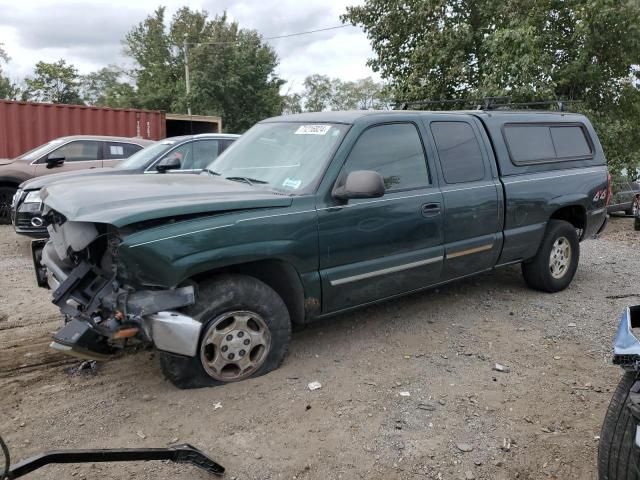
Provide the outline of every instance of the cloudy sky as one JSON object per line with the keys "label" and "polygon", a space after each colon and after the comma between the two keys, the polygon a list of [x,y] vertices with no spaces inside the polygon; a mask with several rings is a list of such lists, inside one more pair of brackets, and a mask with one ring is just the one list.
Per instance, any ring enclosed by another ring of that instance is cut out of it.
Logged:
{"label": "cloudy sky", "polygon": [[[83,74],[110,64],[125,65],[127,61],[123,55],[121,41],[129,30],[161,4],[167,7],[169,17],[180,7],[186,4],[193,9],[204,9],[211,15],[225,11],[243,27],[256,29],[265,37],[269,37],[341,25],[339,17],[348,5],[359,4],[362,0],[197,0],[193,1],[179,0],[31,0],[19,2],[15,0],[0,0],[0,41],[11,58],[9,64],[2,67],[12,80],[17,80],[31,73],[34,65],[38,60],[53,61],[63,58],[76,66]],[[366,65],[366,60],[373,55],[366,36],[359,28],[349,27],[309,35],[270,41],[280,57],[279,75],[290,82],[284,89],[300,90],[303,79],[308,75],[318,73],[349,80],[372,76],[379,79]]]}

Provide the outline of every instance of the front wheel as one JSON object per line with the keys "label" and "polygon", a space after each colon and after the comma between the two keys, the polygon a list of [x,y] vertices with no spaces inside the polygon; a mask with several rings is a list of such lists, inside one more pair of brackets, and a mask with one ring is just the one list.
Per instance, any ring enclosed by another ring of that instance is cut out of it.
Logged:
{"label": "front wheel", "polygon": [[575,227],[568,222],[561,220],[550,220],[536,256],[530,261],[522,264],[522,270],[525,281],[530,288],[552,293],[565,289],[571,282],[576,272],[579,260],[579,242]]}
{"label": "front wheel", "polygon": [[184,309],[184,313],[201,322],[203,326],[196,356],[186,357],[160,351],[161,368],[165,376],[179,388],[196,388],[219,385],[262,375],[279,367],[287,352],[291,334],[290,317],[286,306],[278,294],[270,287],[256,278],[243,275],[223,275],[200,285],[196,304]]}
{"label": "front wheel", "polygon": [[635,444],[637,421],[634,417],[630,408],[630,395],[638,379],[638,374],[634,372],[625,372],[610,402],[601,431],[598,453],[598,468],[600,480],[616,480],[620,479],[633,480],[640,480],[638,468],[640,464],[640,451]]}

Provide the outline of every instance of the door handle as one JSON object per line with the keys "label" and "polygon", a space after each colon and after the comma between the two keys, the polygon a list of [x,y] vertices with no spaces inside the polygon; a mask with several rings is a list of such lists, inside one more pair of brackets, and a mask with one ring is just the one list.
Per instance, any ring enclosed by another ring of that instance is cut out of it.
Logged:
{"label": "door handle", "polygon": [[440,203],[428,203],[421,206],[421,210],[422,216],[427,217],[435,216],[440,214]]}

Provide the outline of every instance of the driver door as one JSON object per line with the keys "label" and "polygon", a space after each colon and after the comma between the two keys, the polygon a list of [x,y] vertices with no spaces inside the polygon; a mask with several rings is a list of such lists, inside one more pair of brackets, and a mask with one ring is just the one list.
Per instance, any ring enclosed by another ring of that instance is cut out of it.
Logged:
{"label": "driver door", "polygon": [[[34,176],[39,176],[48,174],[59,173],[76,170],[102,167],[103,152],[102,154],[103,145],[101,141],[91,140],[74,140],[63,145],[46,155],[36,161],[34,165]],[[47,158],[62,157],[64,158],[62,165],[51,168],[47,168]]]}
{"label": "driver door", "polygon": [[318,205],[320,268],[323,296],[323,312],[328,313],[367,303],[431,285],[439,281],[443,262],[443,212],[441,191],[431,180],[423,146],[418,128],[415,124],[409,122],[375,125],[365,130],[357,140],[347,158],[339,178],[345,178],[349,172],[359,170],[373,170],[381,174],[385,183],[385,194],[382,198],[354,199],[344,203],[331,198],[324,204]]}

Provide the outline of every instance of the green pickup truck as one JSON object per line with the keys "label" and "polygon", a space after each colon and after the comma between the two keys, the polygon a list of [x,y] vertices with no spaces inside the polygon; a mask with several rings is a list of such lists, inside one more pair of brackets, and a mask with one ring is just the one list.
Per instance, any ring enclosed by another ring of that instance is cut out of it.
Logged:
{"label": "green pickup truck", "polygon": [[162,371],[179,388],[215,385],[261,375],[278,367],[286,355],[293,326],[519,262],[527,286],[552,293],[569,286],[579,262],[579,242],[604,229],[611,189],[603,152],[593,127],[584,116],[559,112],[471,111],[467,112],[361,111],[311,113],[273,118],[258,123],[197,176],[125,176],[57,182],[41,191],[50,239],[32,243],[38,284],[53,289],[53,301],[65,316],[66,324],[54,337],[52,347],[79,356],[104,359],[135,343],[152,344],[160,353]]}

